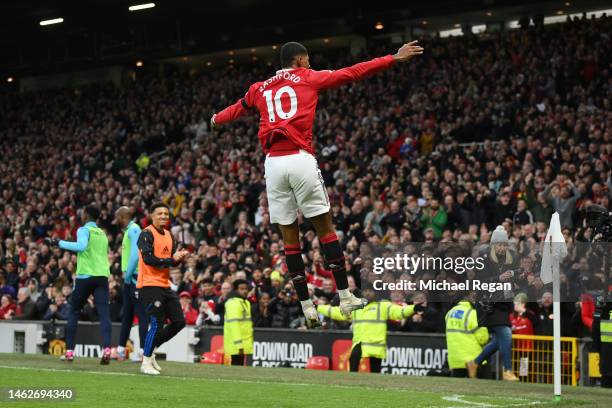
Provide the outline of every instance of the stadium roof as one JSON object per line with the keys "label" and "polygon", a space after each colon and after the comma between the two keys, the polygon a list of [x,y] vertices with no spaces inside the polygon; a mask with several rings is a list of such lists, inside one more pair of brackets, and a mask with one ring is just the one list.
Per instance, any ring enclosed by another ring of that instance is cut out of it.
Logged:
{"label": "stadium roof", "polygon": [[[401,2],[388,0],[380,0],[368,2],[311,0],[306,2],[243,0],[204,1],[200,0],[18,0],[2,2],[4,22],[0,27],[0,74],[31,74],[60,71],[133,61],[137,58],[165,58],[214,52],[266,44],[281,43],[289,39],[300,40],[357,34],[366,35],[393,30],[404,31],[408,22],[432,16],[447,15],[473,12],[493,21],[501,15],[497,11],[512,7],[527,15],[552,8],[568,8],[567,1],[537,2],[526,0],[436,0]],[[582,0],[579,7],[598,7],[606,2],[601,0]],[[155,3],[155,7],[130,12],[127,7],[144,3]],[[60,24],[41,25],[41,20],[63,19]],[[375,27],[377,22],[384,22],[384,29],[377,31]]]}

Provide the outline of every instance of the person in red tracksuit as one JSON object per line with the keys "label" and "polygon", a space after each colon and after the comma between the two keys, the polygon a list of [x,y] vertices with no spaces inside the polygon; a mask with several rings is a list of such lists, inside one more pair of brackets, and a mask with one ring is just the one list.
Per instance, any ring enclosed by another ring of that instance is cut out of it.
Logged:
{"label": "person in red tracksuit", "polygon": [[[534,328],[535,314],[526,308],[527,299],[527,295],[520,293],[514,298],[514,310],[510,315],[510,319],[512,327],[512,334],[530,335],[534,335]],[[533,342],[530,340],[520,340],[514,343],[516,348],[526,351],[531,351],[533,347]]]}
{"label": "person in red tracksuit", "polygon": [[186,325],[195,325],[199,315],[198,310],[193,307],[191,303],[192,302],[192,298],[191,294],[187,291],[182,291],[179,295],[179,299],[184,316]]}
{"label": "person in red tracksuit", "polygon": [[[526,308],[528,299],[527,295],[523,293],[520,293],[514,297],[514,310],[510,315],[510,320],[512,328],[512,334],[527,335],[534,335],[535,318],[535,314]],[[522,339],[513,341],[513,354],[517,356],[517,358],[513,358],[514,372],[520,372],[520,359],[526,357],[528,360],[528,364],[533,365],[535,362],[532,357],[533,351],[533,346],[534,342],[531,340]]]}
{"label": "person in red tracksuit", "polygon": [[310,69],[308,50],[301,44],[292,41],[283,45],[280,52],[281,69],[269,78],[251,85],[243,98],[212,117],[211,128],[230,122],[253,111],[258,111],[260,116],[258,136],[266,157],[265,166],[266,187],[271,222],[279,224],[283,239],[287,265],[309,327],[320,326],[319,316],[308,294],[304,263],[301,254],[297,216],[297,209],[312,222],[316,230],[326,262],[334,277],[340,299],[340,311],[348,318],[354,310],[364,308],[365,300],[356,298],[349,290],[343,252],[333,227],[329,199],[314,153],[312,130],[319,92],[359,80],[391,67],[397,62],[405,62],[422,53],[423,49],[414,41],[402,46],[396,53],[333,71],[328,70],[318,71]]}

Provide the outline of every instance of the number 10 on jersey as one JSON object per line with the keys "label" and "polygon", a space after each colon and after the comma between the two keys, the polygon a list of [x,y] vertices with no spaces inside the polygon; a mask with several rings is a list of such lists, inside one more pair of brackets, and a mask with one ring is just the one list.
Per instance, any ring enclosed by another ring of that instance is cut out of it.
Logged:
{"label": "number 10 on jersey", "polygon": [[[273,97],[273,90],[268,90],[263,93],[266,100],[269,118],[269,122],[276,122],[276,114],[280,119],[285,120],[291,118],[297,113],[297,96],[295,90],[290,86],[284,86],[277,90]],[[288,112],[285,112],[282,107],[281,98],[284,94],[288,94],[290,101],[290,108]]]}

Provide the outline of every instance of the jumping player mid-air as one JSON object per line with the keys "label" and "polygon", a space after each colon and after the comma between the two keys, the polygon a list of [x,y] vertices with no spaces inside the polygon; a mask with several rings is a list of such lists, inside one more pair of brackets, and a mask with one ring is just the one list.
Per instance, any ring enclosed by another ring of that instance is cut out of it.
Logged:
{"label": "jumping player mid-air", "polygon": [[287,265],[309,327],[314,327],[320,324],[317,311],[308,295],[304,263],[302,258],[297,219],[297,208],[313,223],[321,244],[325,260],[335,279],[340,299],[340,311],[348,318],[353,310],[364,308],[365,301],[356,297],[349,292],[343,252],[333,227],[329,199],[314,154],[312,129],[319,92],[359,80],[391,67],[397,62],[405,62],[423,53],[423,49],[415,41],[402,45],[396,54],[377,58],[335,71],[317,71],[310,69],[308,50],[300,43],[290,42],[283,45],[280,52],[282,69],[266,80],[252,84],[243,98],[212,117],[210,126],[214,128],[257,110],[261,116],[258,135],[265,154],[265,175],[271,222],[279,224],[283,239]]}

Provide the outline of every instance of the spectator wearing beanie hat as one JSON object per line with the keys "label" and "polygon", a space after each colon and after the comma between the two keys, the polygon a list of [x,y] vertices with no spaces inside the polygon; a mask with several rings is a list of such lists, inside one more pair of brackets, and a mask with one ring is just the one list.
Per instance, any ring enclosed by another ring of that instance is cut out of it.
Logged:
{"label": "spectator wearing beanie hat", "polygon": [[[504,298],[504,291],[498,291],[491,294],[487,302],[483,302],[480,313],[482,317],[482,325],[487,327],[492,336],[491,340],[474,360],[467,363],[469,378],[475,378],[478,366],[491,357],[496,351],[500,350],[503,366],[503,379],[509,381],[518,381],[512,370],[512,363],[511,359],[512,349],[512,336],[510,314],[513,309],[512,301]],[[500,225],[494,231],[491,237],[489,249],[484,256],[484,267],[478,279],[491,283],[512,281],[514,272],[517,268],[516,255],[509,248],[509,242],[508,235],[504,227]]]}

